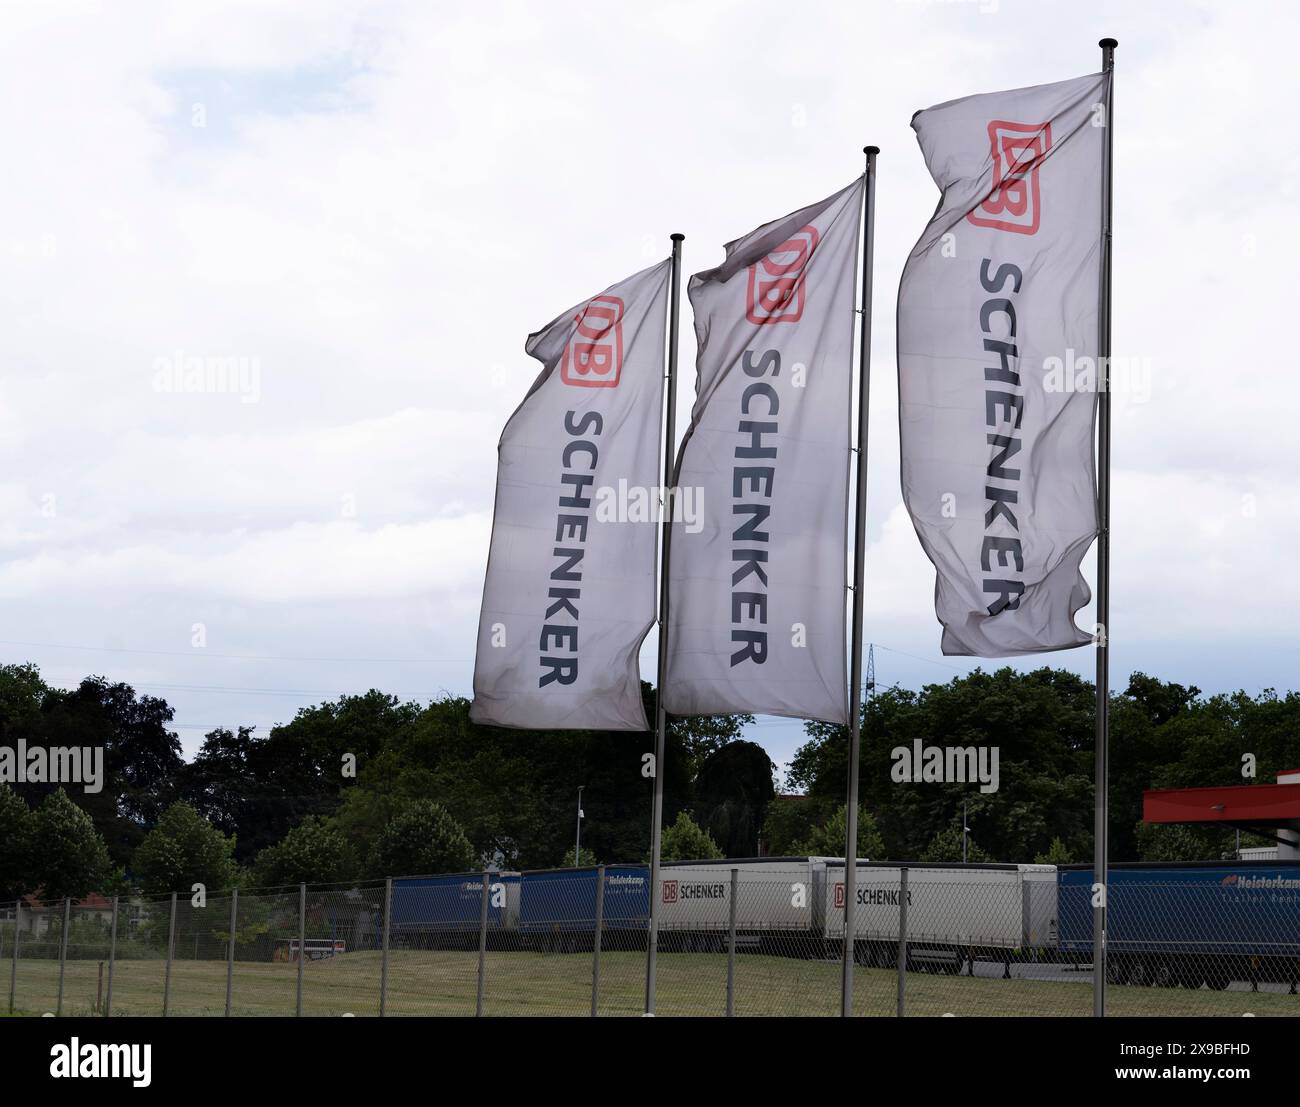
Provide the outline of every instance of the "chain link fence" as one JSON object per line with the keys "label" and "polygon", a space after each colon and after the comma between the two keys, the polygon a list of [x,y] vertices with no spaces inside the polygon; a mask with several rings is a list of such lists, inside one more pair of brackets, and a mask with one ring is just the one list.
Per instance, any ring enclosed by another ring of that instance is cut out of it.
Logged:
{"label": "chain link fence", "polygon": [[[188,896],[96,898],[91,902],[25,900],[0,906],[0,964],[10,1013],[122,1016],[640,1015],[646,1007],[650,893],[647,867],[628,865],[541,871],[445,874],[358,884],[236,891],[194,900]],[[891,1017],[952,1015],[1087,1016],[1093,1011],[1091,872],[1039,866],[895,866],[865,863],[857,869],[852,947],[854,1015]],[[660,1015],[839,1015],[841,1006],[846,886],[843,862],[833,858],[667,863],[660,870],[653,1009]],[[1127,872],[1109,888],[1107,1013],[1118,1015],[1300,1015],[1300,877],[1270,873],[1191,880],[1177,873]]]}

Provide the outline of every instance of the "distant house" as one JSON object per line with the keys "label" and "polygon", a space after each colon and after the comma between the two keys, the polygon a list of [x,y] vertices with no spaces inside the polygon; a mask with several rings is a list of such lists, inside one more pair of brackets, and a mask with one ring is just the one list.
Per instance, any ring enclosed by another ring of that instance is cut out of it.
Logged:
{"label": "distant house", "polygon": [[[47,934],[61,923],[64,905],[61,901],[45,902],[36,893],[22,897],[20,924],[23,935],[38,939]],[[112,912],[112,900],[92,891],[87,897],[72,902],[72,918],[77,921],[96,919],[107,928],[111,924]],[[124,916],[128,904],[122,903],[119,910],[120,917]],[[4,917],[11,920],[14,916],[15,911],[11,907]]]}

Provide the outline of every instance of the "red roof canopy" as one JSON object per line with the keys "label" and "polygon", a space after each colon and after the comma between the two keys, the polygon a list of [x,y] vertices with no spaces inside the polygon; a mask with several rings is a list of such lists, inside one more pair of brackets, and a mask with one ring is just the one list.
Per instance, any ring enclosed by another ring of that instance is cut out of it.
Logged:
{"label": "red roof canopy", "polygon": [[1148,790],[1144,792],[1143,817],[1145,822],[1167,824],[1227,823],[1300,828],[1300,783],[1292,784],[1263,784],[1177,789]]}

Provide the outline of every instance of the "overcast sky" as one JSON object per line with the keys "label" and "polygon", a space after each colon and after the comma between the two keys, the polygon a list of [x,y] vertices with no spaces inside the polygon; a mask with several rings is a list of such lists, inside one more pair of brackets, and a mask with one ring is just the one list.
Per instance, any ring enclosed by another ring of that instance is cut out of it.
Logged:
{"label": "overcast sky", "polygon": [[[669,232],[684,231],[686,273],[717,265],[725,241],[840,188],[861,172],[861,146],[880,145],[865,636],[875,643],[878,681],[916,687],[974,667],[940,655],[931,569],[900,506],[893,308],[902,264],[938,201],[908,124],[914,110],[967,94],[1059,80],[1100,68],[1099,37],[1116,36],[1114,351],[1145,370],[1115,398],[1112,647],[1115,686],[1135,668],[1213,691],[1295,686],[1300,653],[1300,486],[1300,363],[1291,338],[1300,240],[1300,145],[1294,135],[1300,9],[1294,3],[1046,3],[1041,0],[887,0],[790,4],[694,3],[400,4],[4,4],[0,114],[7,149],[0,187],[0,658],[33,662],[58,686],[98,673],[171,701],[188,756],[211,727],[287,722],[300,706],[374,686],[410,699],[469,691],[500,428],[536,374],[523,339],[563,309],[667,253]],[[186,357],[245,359],[243,389],[195,395],[164,390],[170,368]],[[761,719],[753,734],[782,763],[802,738],[799,723]],[[694,338],[685,318],[678,428],[684,430],[694,389]],[[1090,674],[1093,652],[1083,648],[1045,659]],[[653,631],[642,672],[654,678]]]}

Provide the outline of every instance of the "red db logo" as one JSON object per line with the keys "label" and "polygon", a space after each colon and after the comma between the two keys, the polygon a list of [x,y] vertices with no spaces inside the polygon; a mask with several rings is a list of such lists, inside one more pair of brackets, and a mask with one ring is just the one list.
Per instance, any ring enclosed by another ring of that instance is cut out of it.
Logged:
{"label": "red db logo", "polygon": [[840,882],[834,885],[834,909],[843,909],[845,905],[845,887],[844,883]]}
{"label": "red db logo", "polygon": [[1040,198],[1039,169],[1051,145],[1050,123],[1027,124],[995,120],[988,123],[993,169],[991,194],[966,217],[974,224],[1022,234],[1035,235],[1040,223]]}
{"label": "red db logo", "polygon": [[666,904],[674,904],[678,902],[678,880],[664,880],[662,886],[662,902]]}
{"label": "red db logo", "polygon": [[818,244],[820,234],[811,224],[801,229],[748,269],[746,319],[753,324],[796,322],[802,317],[806,299],[805,269]]}
{"label": "red db logo", "polygon": [[592,299],[576,317],[578,328],[564,351],[561,362],[561,380],[566,384],[584,387],[616,387],[619,382],[623,358],[622,321],[625,303],[617,296],[601,295]]}

